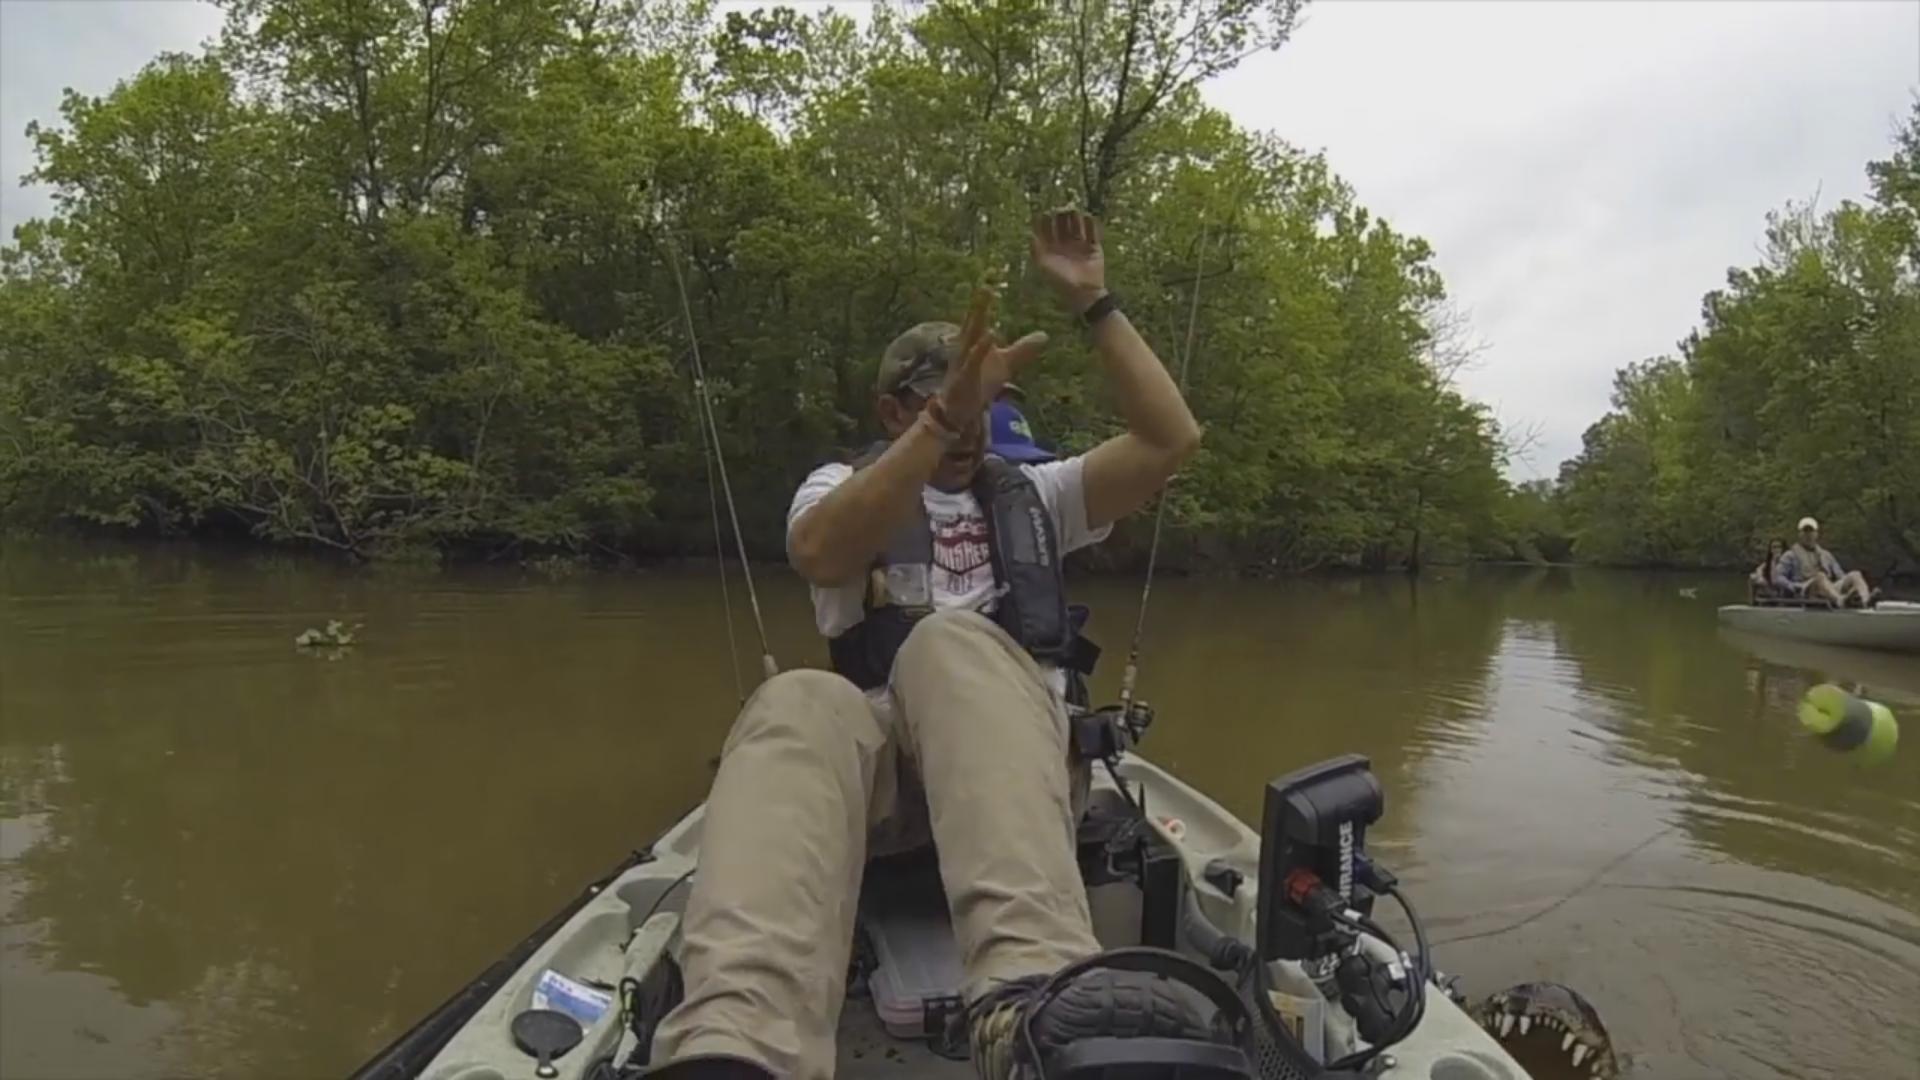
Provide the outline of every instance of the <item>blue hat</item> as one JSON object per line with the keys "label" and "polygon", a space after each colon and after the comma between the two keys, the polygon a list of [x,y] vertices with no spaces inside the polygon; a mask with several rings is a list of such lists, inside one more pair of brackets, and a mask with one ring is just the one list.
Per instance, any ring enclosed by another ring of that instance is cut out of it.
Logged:
{"label": "blue hat", "polygon": [[1035,463],[1056,460],[1056,455],[1036,444],[1027,420],[1018,408],[1008,401],[998,401],[991,406],[989,418],[989,452],[1015,463]]}

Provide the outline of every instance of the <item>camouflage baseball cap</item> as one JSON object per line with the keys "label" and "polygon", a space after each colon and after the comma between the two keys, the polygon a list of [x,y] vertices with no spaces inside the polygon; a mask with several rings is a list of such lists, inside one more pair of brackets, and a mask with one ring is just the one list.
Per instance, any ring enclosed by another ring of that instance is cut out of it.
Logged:
{"label": "camouflage baseball cap", "polygon": [[885,395],[909,391],[925,396],[936,392],[943,383],[950,363],[959,356],[960,327],[949,322],[931,321],[916,325],[895,338],[884,351],[876,377],[876,391]]}

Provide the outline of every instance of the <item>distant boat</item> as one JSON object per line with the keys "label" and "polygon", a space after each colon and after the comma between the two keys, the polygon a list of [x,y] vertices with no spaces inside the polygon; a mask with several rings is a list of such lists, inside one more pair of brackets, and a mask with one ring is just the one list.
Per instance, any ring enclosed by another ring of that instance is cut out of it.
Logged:
{"label": "distant boat", "polygon": [[1819,644],[1920,654],[1920,603],[1885,601],[1870,609],[1834,609],[1816,606],[1769,604],[1754,605],[1742,604],[1720,606],[1719,619],[1724,625],[1747,632]]}

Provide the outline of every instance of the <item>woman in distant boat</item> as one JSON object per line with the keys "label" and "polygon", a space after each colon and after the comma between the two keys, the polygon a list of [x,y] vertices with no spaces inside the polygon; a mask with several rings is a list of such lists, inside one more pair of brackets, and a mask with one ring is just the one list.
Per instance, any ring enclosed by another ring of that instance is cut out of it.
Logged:
{"label": "woman in distant boat", "polygon": [[1785,550],[1785,543],[1777,538],[1769,541],[1763,560],[1756,567],[1750,575],[1750,585],[1753,596],[1757,599],[1766,599],[1780,595],[1773,583],[1775,564]]}

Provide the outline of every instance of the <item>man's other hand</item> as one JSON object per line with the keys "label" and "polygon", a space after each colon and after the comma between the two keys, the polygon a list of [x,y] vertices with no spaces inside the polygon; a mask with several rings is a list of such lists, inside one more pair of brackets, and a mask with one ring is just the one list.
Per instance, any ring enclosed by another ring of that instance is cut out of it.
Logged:
{"label": "man's other hand", "polygon": [[1007,346],[999,346],[990,328],[995,297],[992,288],[977,287],[960,335],[961,358],[950,369],[939,395],[942,409],[953,424],[964,426],[977,421],[1002,388],[1043,352],[1049,336],[1042,332],[1031,332]]}
{"label": "man's other hand", "polygon": [[1096,218],[1077,210],[1067,209],[1038,215],[1033,221],[1030,242],[1031,257],[1035,266],[1072,314],[1078,316],[1106,292],[1104,257],[1101,228]]}

